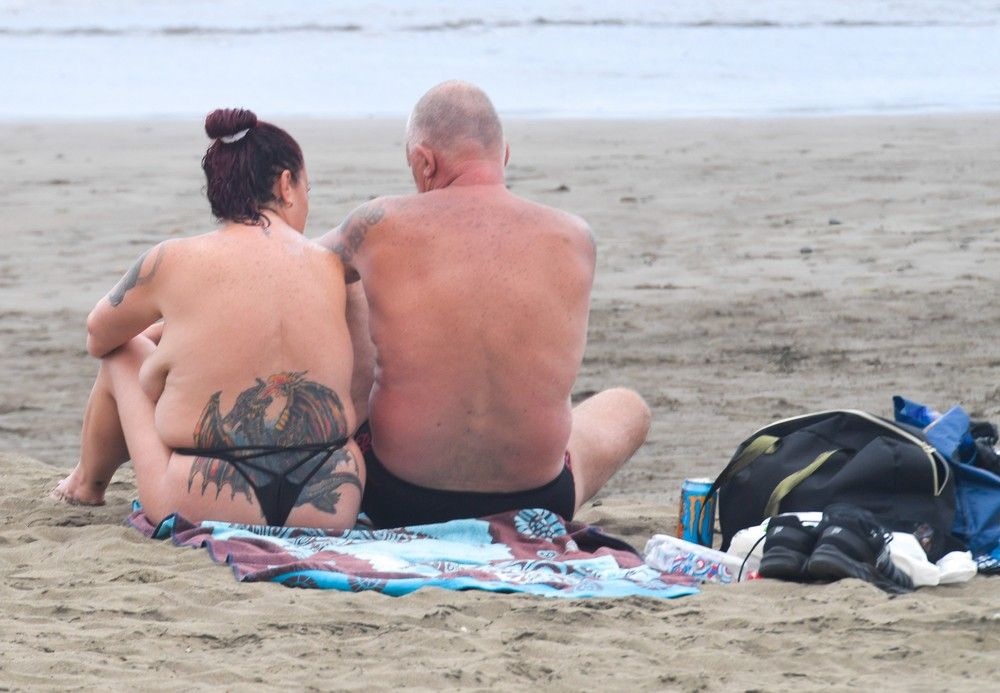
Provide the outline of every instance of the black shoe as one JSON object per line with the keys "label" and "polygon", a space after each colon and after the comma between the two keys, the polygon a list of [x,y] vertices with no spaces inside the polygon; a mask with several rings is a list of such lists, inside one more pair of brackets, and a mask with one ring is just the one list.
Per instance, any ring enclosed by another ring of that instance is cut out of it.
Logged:
{"label": "black shoe", "polygon": [[869,511],[851,505],[838,503],[828,507],[818,528],[819,536],[814,549],[806,565],[807,572],[814,578],[825,580],[836,580],[844,578],[857,578],[871,583],[887,592],[898,594],[913,591],[912,580],[894,565],[889,554],[888,546],[892,534],[882,526]]}
{"label": "black shoe", "polygon": [[818,535],[818,529],[814,526],[804,526],[795,514],[773,516],[769,521],[759,570],[762,577],[796,581],[808,580],[809,576],[805,569],[807,561],[814,548]]}

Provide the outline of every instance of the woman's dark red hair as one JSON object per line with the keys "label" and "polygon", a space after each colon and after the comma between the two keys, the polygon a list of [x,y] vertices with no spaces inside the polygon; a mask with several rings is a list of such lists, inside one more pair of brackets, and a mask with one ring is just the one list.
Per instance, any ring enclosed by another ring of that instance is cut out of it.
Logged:
{"label": "woman's dark red hair", "polygon": [[[217,109],[206,116],[205,127],[207,135],[214,140],[201,162],[207,181],[206,191],[213,213],[217,218],[239,223],[266,225],[262,212],[268,204],[275,201],[274,184],[284,170],[290,170],[293,181],[297,182],[304,166],[302,151],[296,141],[284,130],[264,121],[259,121],[253,111],[242,109]],[[238,134],[247,129],[246,134],[232,142],[226,142],[221,138],[230,138]]]}

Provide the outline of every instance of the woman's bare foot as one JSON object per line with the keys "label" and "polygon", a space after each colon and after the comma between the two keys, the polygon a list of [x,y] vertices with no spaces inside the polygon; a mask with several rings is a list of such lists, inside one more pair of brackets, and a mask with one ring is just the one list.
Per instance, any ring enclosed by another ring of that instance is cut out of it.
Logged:
{"label": "woman's bare foot", "polygon": [[107,486],[107,482],[100,480],[89,481],[85,480],[78,465],[71,474],[57,484],[50,494],[51,498],[73,505],[99,506],[105,503],[104,497]]}

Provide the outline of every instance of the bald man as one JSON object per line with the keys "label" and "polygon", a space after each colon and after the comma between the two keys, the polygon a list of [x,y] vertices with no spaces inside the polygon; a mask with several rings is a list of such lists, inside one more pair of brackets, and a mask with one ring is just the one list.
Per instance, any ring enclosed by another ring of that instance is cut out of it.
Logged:
{"label": "bald man", "polygon": [[[376,356],[368,422],[355,438],[365,453],[368,477],[362,508],[379,527],[412,525],[465,517],[478,517],[518,508],[543,507],[569,519],[646,440],[651,412],[638,394],[626,389],[605,390],[572,409],[570,395],[584,354],[595,259],[594,239],[587,224],[576,216],[516,197],[505,186],[504,171],[510,153],[497,115],[486,94],[471,84],[449,81],[430,90],[415,106],[407,126],[406,157],[418,194],[378,198],[359,207],[320,241],[343,259],[349,281],[360,279],[367,304],[353,324],[368,325]],[[363,338],[354,335],[359,364],[367,363]]]}

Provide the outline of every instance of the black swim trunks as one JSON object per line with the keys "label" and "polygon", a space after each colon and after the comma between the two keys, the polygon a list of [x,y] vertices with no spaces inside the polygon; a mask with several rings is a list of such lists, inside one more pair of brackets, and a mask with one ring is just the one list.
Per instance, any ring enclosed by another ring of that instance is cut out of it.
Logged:
{"label": "black swim trunks", "polygon": [[575,490],[569,453],[565,454],[565,464],[559,475],[549,483],[531,490],[505,493],[440,490],[416,485],[399,478],[387,470],[375,456],[369,426],[366,421],[358,430],[354,437],[362,452],[366,463],[366,480],[361,509],[378,528],[391,528],[441,522],[462,518],[476,518],[523,508],[545,508],[570,521],[575,510]]}

